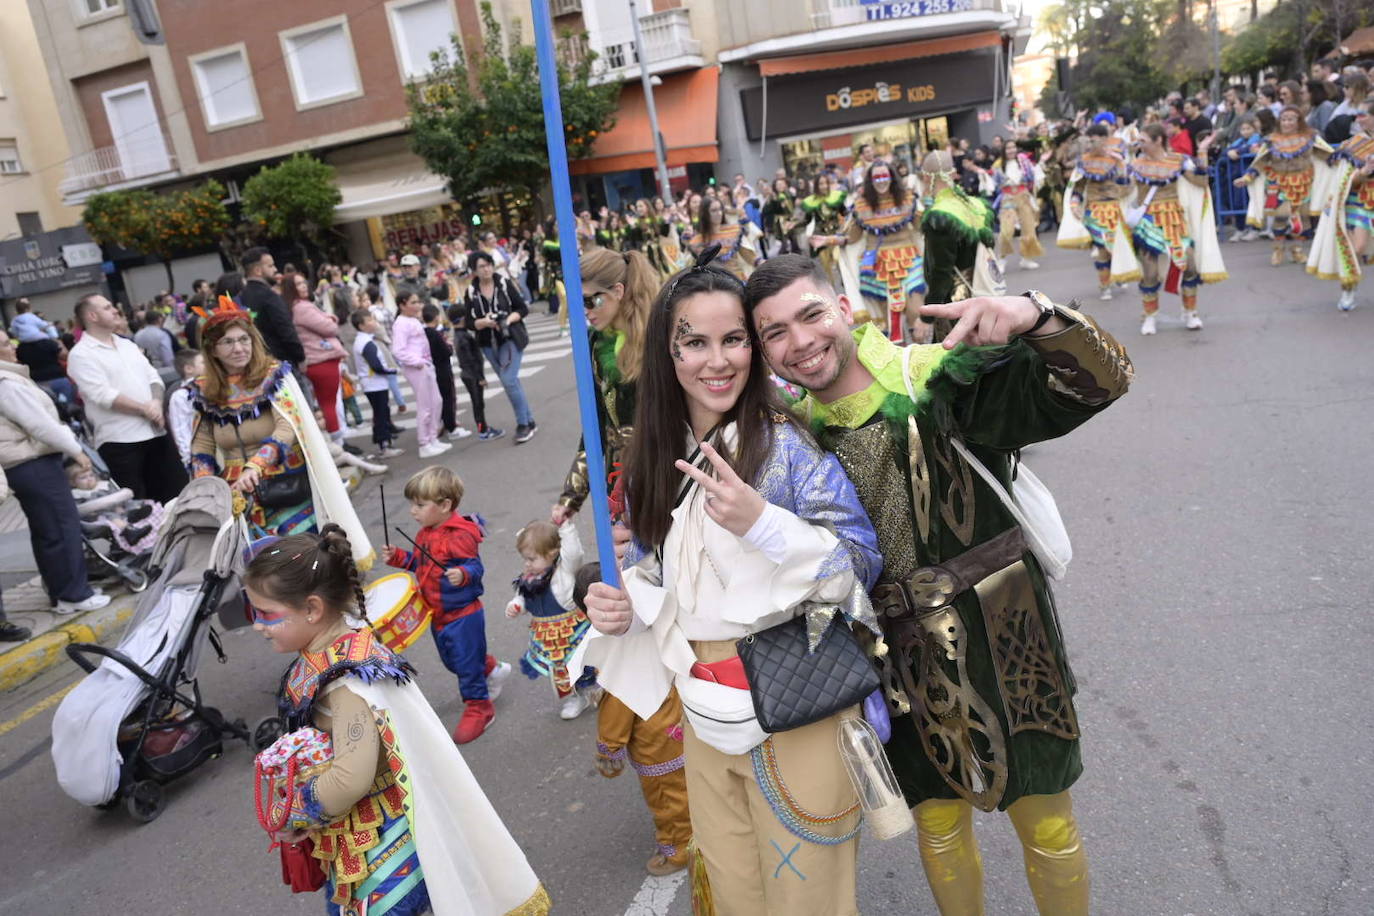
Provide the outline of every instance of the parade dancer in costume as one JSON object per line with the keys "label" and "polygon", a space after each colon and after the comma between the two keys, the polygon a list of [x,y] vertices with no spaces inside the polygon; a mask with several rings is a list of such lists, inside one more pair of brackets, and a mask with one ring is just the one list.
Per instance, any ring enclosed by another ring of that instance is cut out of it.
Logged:
{"label": "parade dancer in costume", "polygon": [[728,196],[722,193],[721,197],[711,196],[703,197],[700,208],[698,232],[691,242],[693,248],[698,254],[713,244],[720,244],[719,266],[744,282],[758,260],[758,239],[761,235],[760,230],[739,211],[727,208],[720,198]]}
{"label": "parade dancer in costume", "polygon": [[1338,303],[1340,311],[1350,311],[1356,307],[1356,292],[1362,275],[1361,260],[1374,234],[1374,102],[1364,102],[1354,121],[1358,131],[1339,146],[1330,159],[1335,170],[1307,264],[1307,270],[1321,279],[1338,281],[1342,290]]}
{"label": "parade dancer in costume", "polygon": [[982,868],[973,832],[973,810],[1006,810],[1021,839],[1028,879],[1040,913],[1067,916],[1088,913],[1089,886],[1086,857],[1068,791],[1080,773],[1079,728],[1072,700],[1074,687],[1047,578],[1008,507],[963,455],[968,448],[1006,488],[1011,486],[1016,449],[1070,432],[1124,394],[1133,370],[1123,349],[1087,316],[1052,304],[1040,293],[926,306],[923,311],[958,322],[942,346],[897,348],[868,326],[844,330],[851,306],[805,258],[780,258],[756,271],[747,293],[771,369],[810,392],[797,408],[843,465],[875,525],[884,566],[872,600],[884,630],[883,645],[874,646],[892,719],[892,736],[885,748],[907,801],[915,807],[921,858],[939,909],[946,916],[983,913]]}
{"label": "parade dancer in costume", "polygon": [[1002,160],[993,168],[998,186],[999,201],[996,206],[999,215],[998,256],[1004,259],[1012,252],[1015,232],[1019,225],[1021,236],[1020,244],[1021,268],[1029,270],[1037,269],[1040,265],[1033,259],[1043,255],[1043,249],[1037,238],[1038,218],[1036,195],[1044,180],[1043,172],[1031,152],[1021,151],[1016,141],[1006,141]]}
{"label": "parade dancer in costume", "polygon": [[[1198,148],[1198,162],[1166,148],[1164,129],[1158,125],[1146,125],[1141,132],[1141,150],[1127,170],[1138,191],[1134,211],[1143,211],[1132,232],[1142,274],[1139,286],[1143,300],[1142,335],[1155,335],[1160,286],[1181,293],[1185,326],[1192,331],[1203,328],[1197,309],[1197,292],[1199,284],[1219,282],[1228,278],[1218,246],[1206,171],[1208,150],[1215,133],[1204,139]],[[1160,281],[1159,257],[1167,259],[1168,282]]]}
{"label": "parade dancer in costume", "polygon": [[890,337],[898,342],[906,339],[906,328],[910,327],[913,339],[928,340],[932,326],[921,321],[919,311],[927,289],[923,271],[922,244],[919,228],[919,201],[894,180],[892,169],[885,161],[877,160],[869,167],[860,194],[856,197],[846,233],[851,249],[859,249],[858,280],[865,308],[856,310],[856,320],[883,323]]}
{"label": "parade dancer in costume", "polygon": [[575,685],[569,675],[566,662],[590,626],[584,612],[577,608],[573,600],[576,575],[582,564],[584,554],[575,524],[570,520],[558,527],[542,519],[528,524],[517,533],[516,545],[523,562],[522,574],[512,582],[517,594],[506,606],[506,617],[513,618],[529,611],[530,645],[520,660],[521,670],[531,679],[548,678],[560,703],[560,719],[576,719],[590,703],[581,691],[595,686],[595,671],[585,671]]}
{"label": "parade dancer in costume", "polygon": [[1305,123],[1300,109],[1290,106],[1282,110],[1278,118],[1279,128],[1265,137],[1254,160],[1245,175],[1232,182],[1237,188],[1258,183],[1251,191],[1247,222],[1251,228],[1264,229],[1266,219],[1272,219],[1274,242],[1271,264],[1278,267],[1284,263],[1285,248],[1291,240],[1291,257],[1294,264],[1307,261],[1299,239],[1312,237],[1312,216],[1320,210],[1320,204],[1313,200],[1315,189],[1319,195],[1328,182],[1316,182],[1319,167],[1324,179],[1327,171],[1324,164],[1332,150],[1322,137]]}
{"label": "parade dancer in costume", "polygon": [[[634,215],[626,231],[625,238],[626,250],[635,250],[645,254],[652,266],[665,278],[671,275],[676,269],[665,253],[665,244],[672,227],[669,223],[654,213],[648,201],[640,198],[635,204]],[[675,240],[670,247],[677,249]]]}
{"label": "parade dancer in costume", "polygon": [[[359,553],[355,559],[364,570],[372,565],[373,551],[330,452],[329,443],[313,417],[305,397],[288,364],[279,364],[271,357],[249,313],[223,297],[220,307],[207,315],[201,326],[201,341],[207,354],[205,375],[190,384],[190,399],[196,413],[190,464],[193,477],[219,475],[237,491],[253,495],[244,514],[254,536],[294,534],[312,530],[331,520],[344,528]],[[264,498],[266,491],[276,488],[275,499]]]}
{"label": "parade dancer in costume", "polygon": [[646,339],[644,372],[626,476],[635,542],[625,559],[624,590],[600,582],[590,586],[586,603],[594,628],[579,654],[599,668],[601,685],[642,715],[654,712],[674,685],[684,698],[686,766],[695,841],[708,878],[713,911],[721,916],[848,916],[856,912],[858,800],[839,754],[836,734],[852,707],[811,724],[770,735],[759,727],[735,641],[802,615],[816,640],[832,625],[877,628],[866,591],[879,563],[871,524],[834,457],[824,453],[780,404],[742,303],[743,288],[732,276],[710,266],[709,248],[694,267],[675,278],[655,302]]}
{"label": "parade dancer in costume", "polygon": [[767,250],[773,254],[793,253],[798,250],[793,234],[798,224],[798,208],[787,178],[777,178],[772,183],[771,196],[763,206],[762,217],[768,241]]}
{"label": "parade dancer in costume", "polygon": [[416,684],[410,663],[386,648],[366,625],[364,596],[349,540],[337,525],[326,525],[320,535],[295,535],[267,544],[248,567],[244,579],[256,630],[282,653],[300,653],[283,677],[277,704],[289,733],[311,726],[331,735],[333,755],[327,767],[295,785],[285,833],[277,839],[294,844],[309,840],[326,878],[327,912],[333,916],[503,916],[539,916],[550,911],[549,897]]}
{"label": "parade dancer in costume", "polygon": [[802,200],[800,205],[804,217],[808,222],[806,231],[809,237],[810,251],[819,259],[826,270],[832,284],[841,289],[844,283],[840,274],[839,246],[843,246],[848,240],[842,232],[847,212],[846,194],[842,188],[835,187],[830,176],[824,173],[816,177],[812,194]]}
{"label": "parade dancer in costume", "polygon": [[[996,215],[982,199],[968,196],[959,185],[950,153],[942,150],[929,152],[922,162],[922,180],[933,195],[927,202],[921,230],[926,244],[924,270],[929,288],[926,299],[928,303],[938,304],[956,301],[975,295],[998,295],[1006,293],[998,262],[992,253],[997,223]],[[951,327],[947,321],[935,321],[933,342],[941,340]]]}
{"label": "parade dancer in costume", "polygon": [[[633,432],[637,387],[643,365],[645,332],[659,283],[657,273],[640,253],[587,252],[580,261],[597,393],[602,448],[609,479],[598,484],[611,490],[620,478],[624,456]],[[656,849],[645,867],[653,875],[667,875],[686,867],[692,833],[688,813],[681,730],[682,708],[676,691],[670,691],[658,708],[642,718],[612,694],[605,694],[598,705],[597,767],[604,777],[613,778],[622,773],[627,759],[640,778],[641,790],[655,823]],[[585,450],[580,442],[559,500],[551,511],[552,522],[561,527],[579,510],[590,493]],[[623,515],[623,499],[613,499],[612,513]]]}
{"label": "parade dancer in costume", "polygon": [[1099,299],[1112,299],[1112,284],[1140,281],[1141,270],[1133,249],[1130,230],[1126,223],[1122,202],[1131,193],[1131,180],[1127,173],[1124,142],[1110,136],[1106,124],[1096,122],[1087,131],[1087,148],[1080,157],[1070,180],[1066,194],[1067,200],[1056,243],[1063,248],[1090,247],[1099,285]]}

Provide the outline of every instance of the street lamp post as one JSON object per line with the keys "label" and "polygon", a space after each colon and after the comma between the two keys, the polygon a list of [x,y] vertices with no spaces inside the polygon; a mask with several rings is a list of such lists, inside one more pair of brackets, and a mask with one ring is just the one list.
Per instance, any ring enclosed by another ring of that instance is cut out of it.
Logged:
{"label": "street lamp post", "polygon": [[628,0],[633,32],[636,56],[640,67],[640,76],[644,94],[654,150],[660,197],[669,202],[672,196],[666,162],[666,153],[662,135],[659,127],[651,77],[645,52],[637,9],[636,0]]}

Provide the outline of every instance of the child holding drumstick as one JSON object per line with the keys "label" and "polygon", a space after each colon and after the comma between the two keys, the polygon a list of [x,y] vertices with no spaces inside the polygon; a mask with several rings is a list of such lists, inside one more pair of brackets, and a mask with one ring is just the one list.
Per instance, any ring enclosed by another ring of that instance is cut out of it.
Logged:
{"label": "child holding drumstick", "polygon": [[413,519],[420,525],[414,552],[387,545],[387,564],[414,572],[422,595],[433,613],[431,628],[442,663],[457,676],[465,709],[452,737],[458,745],[478,739],[494,719],[493,699],[499,694],[503,681],[511,674],[512,665],[495,660],[487,651],[484,612],[480,598],[483,593],[483,566],[478,550],[485,533],[483,520],[477,515],[463,515],[457,512],[465,490],[459,476],[447,468],[433,465],[410,477],[403,490]]}

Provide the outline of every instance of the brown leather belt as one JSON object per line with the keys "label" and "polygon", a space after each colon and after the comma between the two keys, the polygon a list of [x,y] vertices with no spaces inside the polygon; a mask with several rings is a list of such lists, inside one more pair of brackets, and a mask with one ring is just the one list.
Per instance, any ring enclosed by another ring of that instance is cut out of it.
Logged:
{"label": "brown leather belt", "polygon": [[1021,559],[1026,549],[1026,542],[1019,526],[1014,526],[996,537],[942,563],[918,568],[905,582],[880,584],[872,590],[871,599],[882,620],[894,623],[909,621],[932,610],[946,606],[957,596],[992,574]]}

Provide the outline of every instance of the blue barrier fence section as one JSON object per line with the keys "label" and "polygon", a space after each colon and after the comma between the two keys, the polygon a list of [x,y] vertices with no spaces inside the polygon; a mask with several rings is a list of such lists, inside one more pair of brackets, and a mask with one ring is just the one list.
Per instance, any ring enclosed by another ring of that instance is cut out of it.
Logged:
{"label": "blue barrier fence section", "polygon": [[1254,159],[1254,155],[1244,155],[1234,161],[1222,151],[1211,171],[1213,207],[1219,226],[1245,227],[1245,217],[1249,204],[1251,186],[1235,187],[1233,182],[1244,175]]}

